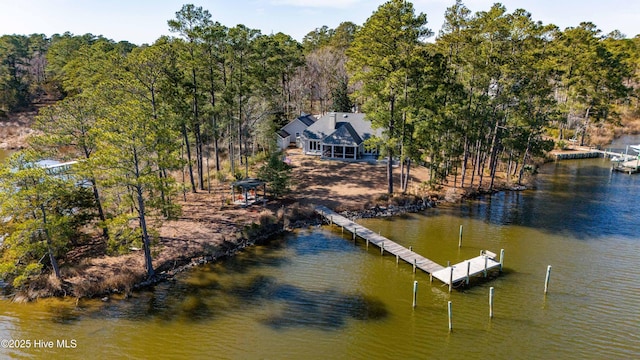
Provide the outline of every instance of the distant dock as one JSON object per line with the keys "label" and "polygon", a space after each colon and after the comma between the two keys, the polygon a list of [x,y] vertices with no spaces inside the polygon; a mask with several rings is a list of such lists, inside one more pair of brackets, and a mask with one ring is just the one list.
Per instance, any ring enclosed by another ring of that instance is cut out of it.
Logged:
{"label": "distant dock", "polygon": [[386,252],[395,256],[397,264],[402,260],[413,266],[414,270],[419,269],[431,275],[431,280],[435,278],[448,285],[450,291],[454,285],[462,283],[469,284],[469,278],[482,273],[486,277],[489,271],[498,268],[502,271],[502,265],[503,251],[501,251],[500,261],[496,261],[496,254],[486,251],[482,251],[481,255],[472,259],[447,267],[442,266],[433,261],[402,246],[387,238],[376,233],[369,229],[350,220],[323,206],[319,206],[315,208],[315,212],[323,217],[324,220],[331,225],[336,225],[352,234],[354,241],[359,237],[365,240],[367,245],[372,244],[380,248],[381,256]]}
{"label": "distant dock", "polygon": [[640,155],[624,153],[607,150],[602,150],[579,147],[572,151],[564,151],[552,153],[556,160],[563,160],[582,159],[603,157],[612,159],[612,171],[624,172],[625,173],[632,174],[640,172]]}

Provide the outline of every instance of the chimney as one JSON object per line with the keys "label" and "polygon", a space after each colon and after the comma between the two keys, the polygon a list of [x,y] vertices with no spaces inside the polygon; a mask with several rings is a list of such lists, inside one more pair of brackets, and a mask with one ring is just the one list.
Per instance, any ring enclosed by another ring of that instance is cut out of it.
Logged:
{"label": "chimney", "polygon": [[331,129],[335,129],[336,127],[336,114],[337,113],[333,112],[329,114],[330,120],[330,127]]}

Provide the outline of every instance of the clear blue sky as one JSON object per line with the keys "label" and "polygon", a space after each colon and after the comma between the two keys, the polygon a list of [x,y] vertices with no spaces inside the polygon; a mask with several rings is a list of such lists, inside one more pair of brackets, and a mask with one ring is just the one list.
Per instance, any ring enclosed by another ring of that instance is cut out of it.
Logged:
{"label": "clear blue sky", "polygon": [[[169,35],[167,20],[174,18],[176,12],[186,3],[192,3],[208,10],[212,15],[212,19],[230,27],[240,24],[260,30],[266,34],[282,32],[300,40],[310,31],[324,25],[334,28],[343,21],[352,21],[360,26],[385,0],[153,0],[0,0],[0,34],[22,34],[43,33],[48,36],[67,31],[77,35],[88,33],[105,36],[116,41],[125,40],[138,44],[153,42],[162,35]],[[582,21],[591,21],[606,34],[617,29],[629,37],[640,34],[640,0],[503,0],[509,12],[521,7],[532,13],[533,18],[546,24],[553,23],[563,29],[570,26],[576,26]],[[455,0],[413,0],[416,10],[427,14],[429,26],[436,34],[441,27],[445,9],[455,3]],[[488,10],[495,1],[487,0],[466,0],[464,4],[474,12]]]}

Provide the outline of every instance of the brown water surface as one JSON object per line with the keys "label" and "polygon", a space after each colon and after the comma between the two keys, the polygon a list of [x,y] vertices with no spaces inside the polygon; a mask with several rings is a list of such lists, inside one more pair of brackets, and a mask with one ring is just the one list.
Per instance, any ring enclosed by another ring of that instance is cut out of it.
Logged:
{"label": "brown water surface", "polygon": [[[640,359],[640,238],[637,225],[640,208],[640,175],[611,174],[608,162],[598,159],[565,162],[543,166],[535,190],[500,194],[474,202],[438,208],[400,218],[363,220],[359,222],[443,265],[476,256],[482,248],[497,252],[505,248],[505,273],[495,279],[449,294],[446,287],[422,273],[414,275],[409,264],[397,265],[393,256],[381,256],[377,247],[366,250],[361,240],[356,245],[335,227],[312,228],[248,249],[236,257],[191,271],[148,292],[136,293],[132,299],[90,300],[48,300],[26,305],[0,302],[0,339],[30,340],[30,348],[0,349],[5,357],[69,358],[122,357],[134,358],[315,359],[446,359],[458,358],[529,359]],[[488,296],[490,286],[495,288],[494,319],[489,319]],[[543,294],[546,265],[553,265],[549,293]],[[447,301],[453,304],[453,332],[448,332]],[[413,280],[419,281],[418,306],[412,309]],[[34,346],[38,340],[55,342],[51,350]],[[459,225],[464,226],[463,248],[458,248]],[[64,348],[57,340],[74,340],[75,348]]]}

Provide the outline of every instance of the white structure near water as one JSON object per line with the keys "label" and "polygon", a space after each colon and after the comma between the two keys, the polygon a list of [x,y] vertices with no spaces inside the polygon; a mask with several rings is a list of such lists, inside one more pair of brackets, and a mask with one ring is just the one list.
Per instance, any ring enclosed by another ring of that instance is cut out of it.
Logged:
{"label": "white structure near water", "polygon": [[295,119],[277,132],[277,140],[279,148],[283,150],[294,144],[306,155],[319,156],[324,159],[345,160],[351,161],[376,159],[378,153],[377,149],[365,146],[365,141],[375,136],[382,137],[382,129],[372,129],[371,122],[366,119],[366,114],[358,113],[330,112],[317,119],[309,115],[304,115]]}

